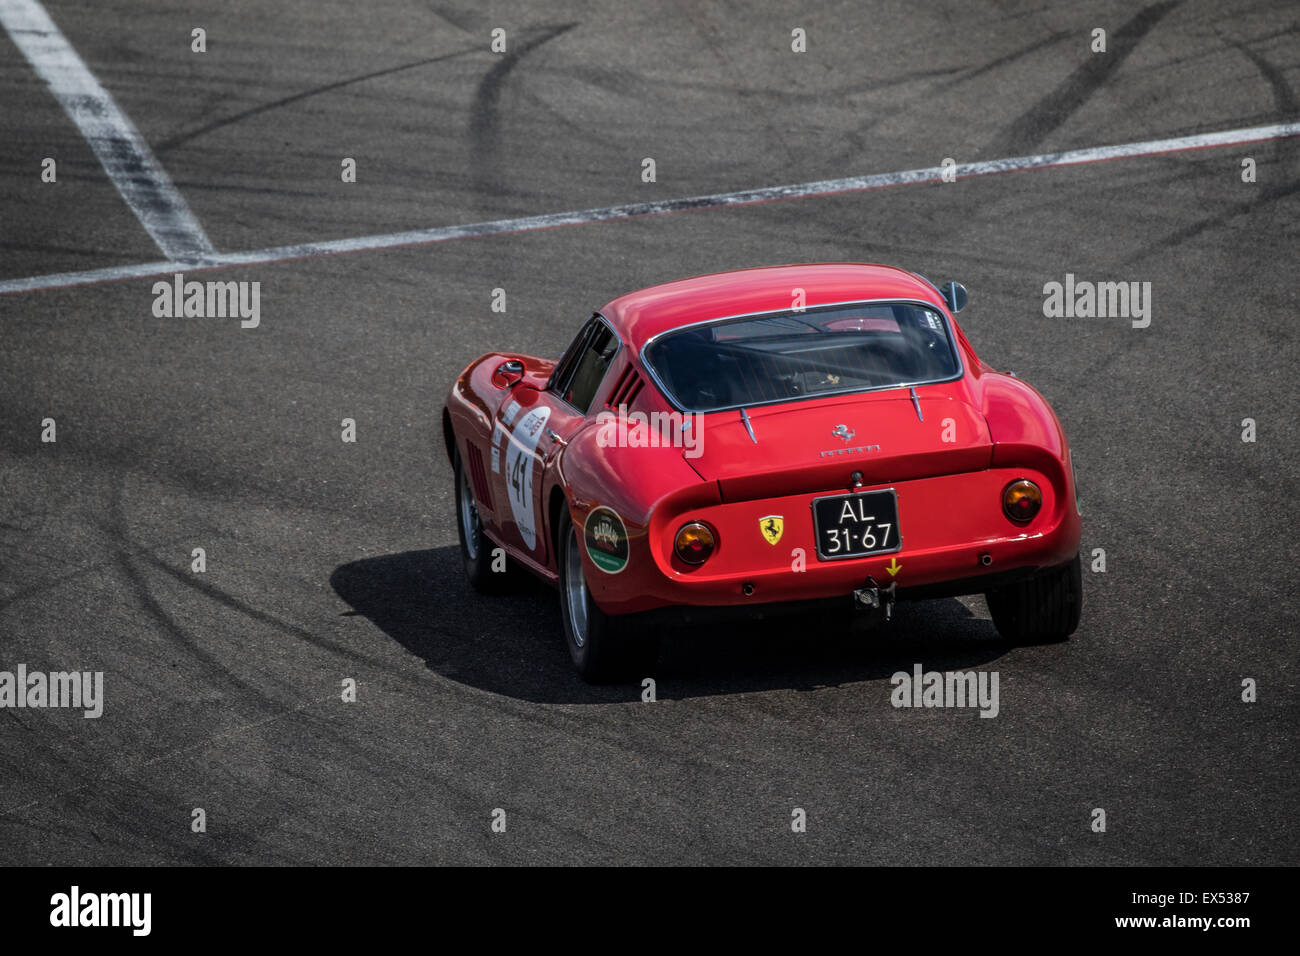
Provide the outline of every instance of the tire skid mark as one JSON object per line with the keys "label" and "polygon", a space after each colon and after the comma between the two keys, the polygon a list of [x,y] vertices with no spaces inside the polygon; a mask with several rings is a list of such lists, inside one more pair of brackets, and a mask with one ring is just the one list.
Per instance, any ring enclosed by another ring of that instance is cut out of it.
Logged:
{"label": "tire skid mark", "polygon": [[[1300,183],[1281,181],[1265,183],[1255,183],[1249,200],[1234,204],[1225,210],[1182,226],[1161,239],[1138,250],[1131,258],[1142,259],[1163,252],[1193,239],[1211,229],[1226,224],[1232,220],[1255,212],[1259,209],[1300,192]],[[1247,44],[1240,41],[1224,38],[1224,42],[1234,48],[1252,63],[1270,87],[1277,110],[1293,115],[1300,111],[1300,101],[1281,70]],[[1280,157],[1285,154],[1271,143],[1274,154]]]}
{"label": "tire skid mark", "polygon": [[[38,596],[89,575],[118,565],[124,554],[131,556],[151,555],[153,551],[170,543],[180,543],[179,539],[171,541],[163,541],[143,546],[136,550],[125,550],[119,549],[110,557],[43,580],[7,595],[0,596],[0,612],[21,601]],[[212,532],[206,532],[207,537],[212,538],[225,537]],[[30,548],[27,553],[32,554]]]}
{"label": "tire skid mark", "polygon": [[576,21],[545,28],[512,49],[507,45],[507,52],[483,76],[477,87],[470,116],[471,154],[476,192],[486,198],[497,191],[501,181],[498,143],[500,98],[506,83],[514,69],[533,51],[577,26]]}
{"label": "tire skid mark", "polygon": [[1129,257],[1129,261],[1135,261],[1155,255],[1195,238],[1210,229],[1226,224],[1234,219],[1251,214],[1268,205],[1300,193],[1300,181],[1275,185],[1256,185],[1256,192],[1251,200],[1234,204],[1225,210],[1181,227],[1163,238],[1136,251]]}
{"label": "tire skid mark", "polygon": [[140,555],[159,570],[223,607],[237,612],[253,620],[303,641],[321,650],[328,651],[353,663],[367,665],[386,671],[386,664],[359,652],[317,635],[307,629],[283,620],[273,614],[255,607],[211,584],[168,564],[150,552]]}
{"label": "tire skid mark", "polygon": [[155,620],[171,643],[178,647],[203,666],[204,677],[255,696],[260,699],[265,697],[262,691],[232,673],[229,667],[206,650],[198,639],[190,636],[188,632],[152,593],[148,582],[134,564],[134,556],[126,550],[118,550],[117,555],[119,568],[123,572],[132,588],[131,594],[145,611]]}
{"label": "tire skid mark", "polygon": [[1227,40],[1229,44],[1241,54],[1251,61],[1271,88],[1277,109],[1284,115],[1294,115],[1300,111],[1300,103],[1282,71],[1269,60],[1245,43],[1234,40]]}
{"label": "tire skid mark", "polygon": [[682,17],[691,22],[699,39],[721,67],[722,72],[736,98],[736,113],[744,117],[744,122],[752,122],[756,112],[764,128],[769,149],[778,149],[784,153],[785,163],[777,169],[796,167],[800,158],[786,131],[777,128],[770,111],[762,109],[752,110],[749,105],[756,95],[755,91],[745,83],[742,72],[727,52],[727,46],[721,37],[722,31],[712,19],[706,5],[696,0],[674,0],[674,4]]}
{"label": "tire skid mark", "polygon": [[1110,46],[1106,54],[1092,54],[1059,85],[1043,97],[1012,123],[988,149],[996,154],[1018,151],[1035,147],[1072,117],[1104,83],[1114,75],[1147,34],[1170,12],[1181,4],[1181,0],[1165,0],[1144,8],[1109,36]]}
{"label": "tire skid mark", "polygon": [[155,154],[162,154],[210,133],[258,115],[288,106],[316,96],[366,81],[481,52],[479,46],[427,58],[317,86],[307,90],[247,109],[164,139],[154,147]]}
{"label": "tire skid mark", "polygon": [[160,763],[216,746],[222,741],[234,738],[273,722],[302,712],[307,709],[336,699],[336,695],[331,693],[328,697],[310,700],[295,707],[278,711],[218,732],[199,741],[146,757],[128,758],[102,772],[95,780],[18,805],[0,810],[0,817],[16,814],[38,806],[48,805],[66,796],[100,785],[112,777],[127,777]]}

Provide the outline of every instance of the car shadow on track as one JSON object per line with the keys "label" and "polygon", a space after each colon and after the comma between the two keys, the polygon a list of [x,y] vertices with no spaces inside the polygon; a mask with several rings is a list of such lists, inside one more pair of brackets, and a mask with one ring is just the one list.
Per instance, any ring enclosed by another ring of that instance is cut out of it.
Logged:
{"label": "car shadow on track", "polygon": [[[458,546],[365,558],[337,567],[329,583],[344,601],[441,676],[485,691],[540,703],[608,703],[640,700],[640,684],[587,686],[573,671],[564,645],[556,591],[526,577],[514,593],[488,597],[476,593],[465,580]],[[978,618],[960,601],[950,599],[899,605],[892,624],[853,630],[834,616],[799,616],[735,624],[686,627],[665,631],[664,647],[654,673],[659,700],[781,689],[805,690],[870,681],[887,682],[893,673],[921,664],[925,670],[954,670],[975,668],[1001,656],[1007,649],[988,620]]]}

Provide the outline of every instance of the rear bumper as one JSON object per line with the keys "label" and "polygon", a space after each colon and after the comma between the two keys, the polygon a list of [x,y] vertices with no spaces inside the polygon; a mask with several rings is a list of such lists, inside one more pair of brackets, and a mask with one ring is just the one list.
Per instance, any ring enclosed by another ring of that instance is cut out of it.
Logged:
{"label": "rear bumper", "polygon": [[[842,613],[849,614],[854,611],[853,589],[866,583],[859,580],[845,593],[829,597],[791,601],[719,605],[675,605],[642,612],[637,616],[653,623],[675,626],[686,625],[705,625]],[[898,589],[894,595],[897,601],[920,601],[982,593],[1024,580],[1047,569],[1036,567],[1022,567],[924,586]]]}
{"label": "rear bumper", "polygon": [[[862,491],[893,488],[897,494],[901,547],[896,553],[825,562],[817,556],[812,519],[812,494],[710,505],[682,510],[658,509],[645,532],[632,542],[632,559],[626,572],[589,581],[594,599],[607,613],[620,614],[667,608],[765,609],[758,616],[779,613],[782,605],[806,606],[847,599],[871,577],[883,588],[895,583],[898,598],[906,600],[979,593],[1073,559],[1079,548],[1081,525],[1068,478],[1022,468],[997,468],[984,471],[863,487]],[[705,520],[717,530],[719,548],[706,564],[696,569],[685,568],[670,552],[675,529],[688,520]],[[1029,525],[1017,526],[1000,512],[1001,489],[1021,476],[1036,481],[1044,492],[1043,510]],[[760,531],[760,518],[781,514],[785,527],[778,545],[769,545]]]}

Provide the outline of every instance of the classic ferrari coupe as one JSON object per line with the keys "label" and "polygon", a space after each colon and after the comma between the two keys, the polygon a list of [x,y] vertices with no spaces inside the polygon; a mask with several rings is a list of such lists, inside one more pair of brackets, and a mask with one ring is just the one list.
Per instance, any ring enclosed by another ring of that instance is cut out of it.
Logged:
{"label": "classic ferrari coupe", "polygon": [[480,592],[500,591],[520,567],[557,587],[568,650],[579,673],[591,682],[636,677],[652,664],[664,623],[842,605],[874,618],[889,619],[896,601],[984,593],[998,633],[1013,644],[1065,640],[1076,628],[1081,612],[1080,517],[1070,450],[1061,425],[1042,395],[1011,373],[999,373],[980,360],[954,319],[968,295],[958,282],[938,287],[920,275],[880,264],[816,264],[759,268],[687,278],[624,295],[592,314],[559,360],[492,352],[469,365],[451,388],[443,414],[444,443],[453,468],[460,544],[468,580]]}

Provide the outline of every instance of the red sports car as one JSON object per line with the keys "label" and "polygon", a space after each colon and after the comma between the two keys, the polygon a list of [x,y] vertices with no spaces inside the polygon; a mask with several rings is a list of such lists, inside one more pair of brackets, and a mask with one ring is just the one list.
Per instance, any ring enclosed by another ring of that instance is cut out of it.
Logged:
{"label": "red sports car", "polygon": [[802,609],[810,602],[838,602],[887,619],[896,600],[985,593],[996,629],[1011,642],[1062,640],[1076,629],[1081,611],[1080,518],[1069,446],[1059,421],[1041,394],[1012,374],[996,372],[979,359],[952,316],[965,304],[966,290],[954,282],[939,289],[920,275],[878,264],[817,264],[759,268],[683,279],[620,296],[591,316],[559,360],[507,353],[488,354],[467,367],[450,391],[443,414],[444,439],[455,473],[459,537],[468,578],[480,591],[500,590],[517,565],[558,587],[568,649],[581,675],[592,681],[644,675],[657,649],[655,634],[664,620]]}

